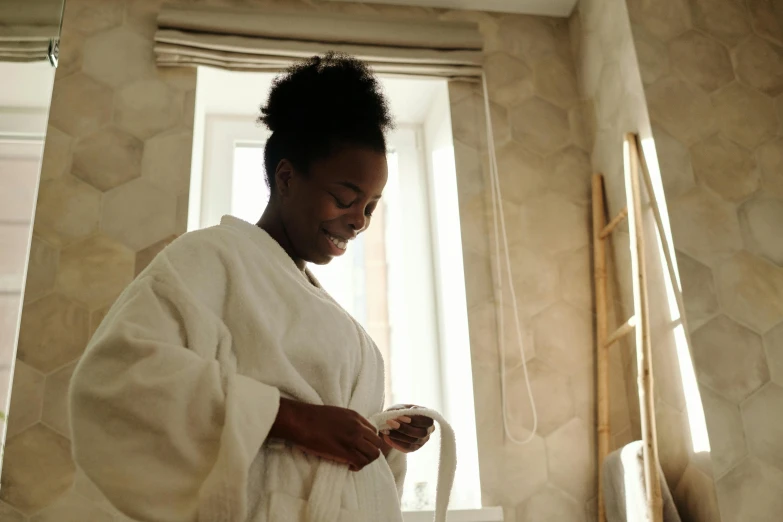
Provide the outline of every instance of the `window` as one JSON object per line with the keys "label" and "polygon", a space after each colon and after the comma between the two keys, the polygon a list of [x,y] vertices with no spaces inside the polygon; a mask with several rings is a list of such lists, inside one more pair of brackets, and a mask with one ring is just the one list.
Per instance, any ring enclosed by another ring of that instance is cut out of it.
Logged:
{"label": "window", "polygon": [[[451,501],[451,509],[480,508],[480,495],[465,294],[455,170],[446,84],[442,81],[383,79],[398,124],[388,138],[389,180],[381,203],[375,211],[372,226],[352,244],[344,255],[325,266],[309,267],[328,292],[361,323],[376,342],[386,362],[386,403],[415,403],[441,410],[459,434],[459,466]],[[190,230],[217,224],[223,214],[231,214],[250,222],[257,222],[270,196],[264,180],[263,147],[268,135],[255,121],[257,107],[270,88],[272,75],[199,69],[189,221]],[[438,437],[410,458],[402,506],[406,511],[434,510],[439,444]]]}

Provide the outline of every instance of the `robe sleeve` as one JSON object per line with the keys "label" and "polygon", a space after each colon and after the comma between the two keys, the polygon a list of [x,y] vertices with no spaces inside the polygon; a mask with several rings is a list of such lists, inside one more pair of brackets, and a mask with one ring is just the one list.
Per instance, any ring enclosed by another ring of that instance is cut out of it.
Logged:
{"label": "robe sleeve", "polygon": [[163,270],[152,271],[133,282],[117,301],[92,340],[74,373],[70,390],[70,407],[74,460],[118,510],[138,521],[173,522],[244,522],[247,515],[247,472],[273,425],[279,406],[279,390],[234,371],[232,365],[219,362],[217,353],[230,352],[231,336],[217,313],[194,296],[182,279]]}

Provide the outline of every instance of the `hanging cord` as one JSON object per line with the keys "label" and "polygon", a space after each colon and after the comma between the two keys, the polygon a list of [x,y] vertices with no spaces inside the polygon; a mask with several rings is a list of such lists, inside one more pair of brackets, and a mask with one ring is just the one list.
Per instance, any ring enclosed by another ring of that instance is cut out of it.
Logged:
{"label": "hanging cord", "polygon": [[[501,394],[501,403],[503,426],[506,437],[512,442],[518,444],[526,444],[532,441],[536,434],[538,426],[538,416],[533,394],[524,350],[521,324],[519,318],[518,304],[513,281],[507,234],[498,171],[486,77],[482,72],[483,97],[487,134],[487,143],[490,162],[490,177],[493,212],[493,221],[495,237],[495,254],[497,279],[496,288],[500,310],[498,312],[498,335],[500,366]],[[515,437],[510,430],[507,410],[506,375],[505,360],[504,309],[502,285],[503,277],[500,256],[500,237],[502,237],[507,276],[511,297],[519,349],[522,360],[525,382],[531,407],[533,423],[532,429],[528,437],[522,440]]]}

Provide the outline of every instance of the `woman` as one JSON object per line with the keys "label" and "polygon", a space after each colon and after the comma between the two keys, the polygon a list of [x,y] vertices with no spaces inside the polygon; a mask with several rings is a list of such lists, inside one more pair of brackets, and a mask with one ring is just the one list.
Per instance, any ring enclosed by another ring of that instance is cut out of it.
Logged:
{"label": "woman", "polygon": [[401,521],[399,495],[405,470],[405,453],[421,448],[433,428],[430,418],[401,416],[379,432],[366,418],[382,409],[384,371],[380,353],[362,328],[326,294],[306,268],[307,263],[325,264],[345,252],[349,242],[368,227],[387,180],[385,132],[391,125],[389,110],[378,83],[362,62],[330,53],[296,65],[276,80],[260,120],[273,132],[265,148],[265,167],[272,196],[257,226],[226,216],[219,226],[186,234],[166,248],[117,300],[93,338],[73,377],[70,402],[75,460],[117,508],[136,520],[162,522]]}

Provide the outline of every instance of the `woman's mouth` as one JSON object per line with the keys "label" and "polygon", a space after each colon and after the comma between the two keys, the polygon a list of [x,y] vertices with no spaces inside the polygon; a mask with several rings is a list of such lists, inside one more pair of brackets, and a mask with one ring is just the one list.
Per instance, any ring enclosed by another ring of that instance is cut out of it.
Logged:
{"label": "woman's mouth", "polygon": [[332,243],[339,251],[341,253],[345,251],[349,240],[335,236],[326,231],[324,231],[325,234],[330,243]]}

